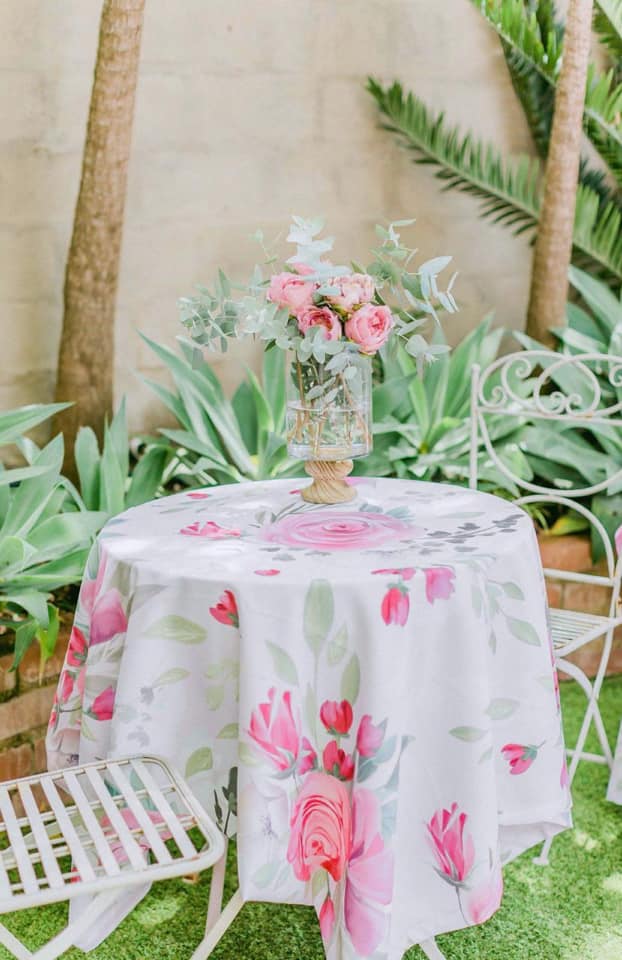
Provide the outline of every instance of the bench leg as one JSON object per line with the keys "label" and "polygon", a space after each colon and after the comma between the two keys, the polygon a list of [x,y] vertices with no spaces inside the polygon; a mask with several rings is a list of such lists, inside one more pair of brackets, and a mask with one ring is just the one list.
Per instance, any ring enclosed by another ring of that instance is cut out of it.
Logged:
{"label": "bench leg", "polygon": [[191,960],[207,960],[217,944],[234,921],[241,909],[244,903],[239,888],[233,895],[231,899],[214,924],[199,945],[193,954]]}
{"label": "bench leg", "polygon": [[92,902],[76,921],[67,925],[61,932],[44,946],[35,952],[27,955],[34,960],[54,960],[72,946],[75,942],[102,913],[110,907],[125,890],[120,891],[118,888],[113,891],[97,894]]}
{"label": "bench leg", "polygon": [[4,925],[0,924],[0,943],[18,960],[31,960],[33,955]]}

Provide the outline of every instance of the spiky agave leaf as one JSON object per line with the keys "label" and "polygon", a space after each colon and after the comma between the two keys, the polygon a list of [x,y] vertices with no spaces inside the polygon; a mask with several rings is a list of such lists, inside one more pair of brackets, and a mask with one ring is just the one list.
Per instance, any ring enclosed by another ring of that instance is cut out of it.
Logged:
{"label": "spiky agave leaf", "polygon": [[596,5],[594,13],[594,27],[610,54],[614,64],[619,67],[622,56],[622,0],[596,0]]}

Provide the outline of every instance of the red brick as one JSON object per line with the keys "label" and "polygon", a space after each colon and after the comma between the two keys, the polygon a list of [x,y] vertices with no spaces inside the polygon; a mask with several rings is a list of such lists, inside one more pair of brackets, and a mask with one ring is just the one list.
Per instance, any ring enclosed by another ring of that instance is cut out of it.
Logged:
{"label": "red brick", "polygon": [[[70,634],[70,626],[64,623],[61,628],[54,653],[44,665],[41,678],[44,682],[58,677],[62,669]],[[40,659],[39,646],[35,642],[26,652],[19,668],[20,680],[23,685],[30,686],[40,683]]]}
{"label": "red brick", "polygon": [[564,587],[563,600],[565,609],[607,616],[609,615],[611,593],[610,589],[593,584],[571,583],[566,583]]}
{"label": "red brick", "polygon": [[17,675],[15,671],[9,671],[13,660],[13,654],[8,654],[0,657],[0,694],[12,693],[15,690],[17,681]]}
{"label": "red brick", "polygon": [[548,568],[581,572],[588,571],[592,568],[590,538],[586,536],[575,535],[557,536],[548,536],[542,533],[538,539],[543,566]]}
{"label": "red brick", "polygon": [[51,710],[55,689],[55,684],[44,687],[37,687],[7,701],[0,704],[0,740],[8,739],[37,727],[41,727],[47,724]]}
{"label": "red brick", "polygon": [[553,582],[549,581],[546,585],[549,606],[557,608],[562,607],[563,591],[562,585],[558,582]]}
{"label": "red brick", "polygon": [[33,745],[34,749],[33,773],[40,773],[47,770],[47,759],[45,745],[45,736],[35,740]]}
{"label": "red brick", "polygon": [[30,744],[23,744],[16,747],[12,747],[0,754],[0,781],[10,780],[29,775],[32,771],[32,762],[33,752]]}

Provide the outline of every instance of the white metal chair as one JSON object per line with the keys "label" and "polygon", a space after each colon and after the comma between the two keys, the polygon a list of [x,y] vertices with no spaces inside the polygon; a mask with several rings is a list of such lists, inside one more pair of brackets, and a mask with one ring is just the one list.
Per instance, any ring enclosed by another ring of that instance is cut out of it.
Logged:
{"label": "white metal chair", "polygon": [[0,942],[19,960],[52,960],[86,936],[97,921],[113,916],[120,893],[134,891],[134,904],[143,896],[151,881],[197,873],[215,865],[211,888],[206,935],[193,956],[195,960],[206,958],[242,905],[238,894],[221,914],[226,848],[226,841],[180,777],[160,758],[137,757],[97,762],[0,784],[0,914],[84,896],[83,907],[59,934],[33,954],[1,923]]}
{"label": "white metal chair", "polygon": [[[525,494],[515,501],[519,505],[554,503],[567,507],[584,516],[602,540],[606,563],[606,574],[599,575],[552,569],[544,569],[545,577],[558,581],[592,584],[611,590],[608,615],[602,616],[560,609],[550,609],[550,619],[556,667],[577,681],[587,698],[587,706],[575,747],[567,751],[570,758],[569,779],[571,783],[580,760],[584,759],[612,766],[612,754],[598,705],[599,695],[608,664],[615,627],[622,623],[622,612],[619,608],[622,559],[617,561],[604,525],[581,500],[605,490],[622,478],[622,468],[600,482],[587,487],[569,487],[560,492],[523,479],[501,459],[491,438],[492,418],[513,417],[520,421],[549,421],[559,424],[560,431],[598,425],[622,432],[622,401],[618,400],[622,386],[622,358],[601,354],[559,355],[545,349],[512,353],[496,360],[483,372],[477,364],[472,368],[471,402],[470,487],[478,486],[478,449],[481,440],[492,463]],[[567,659],[570,654],[599,638],[603,638],[602,650],[596,674],[592,682],[582,669]],[[592,720],[602,749],[602,754],[586,753],[584,748]],[[546,841],[537,862],[546,864],[552,841]]]}

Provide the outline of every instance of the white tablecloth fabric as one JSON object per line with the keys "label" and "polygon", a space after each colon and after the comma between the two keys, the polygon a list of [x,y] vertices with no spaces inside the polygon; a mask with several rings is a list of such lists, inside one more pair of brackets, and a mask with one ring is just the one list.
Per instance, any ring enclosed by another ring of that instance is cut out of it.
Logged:
{"label": "white tablecloth fabric", "polygon": [[450,486],[406,481],[360,479],[354,502],[327,507],[304,504],[291,480],[231,486],[178,495],[131,510],[107,524],[90,559],[47,739],[50,767],[139,752],[159,754],[176,764],[227,835],[237,834],[240,882],[244,899],[315,904],[329,958],[397,960],[409,946],[437,934],[486,920],[500,905],[503,862],[570,825],[570,802],[540,560],[532,524],[527,515],[502,499]]}

